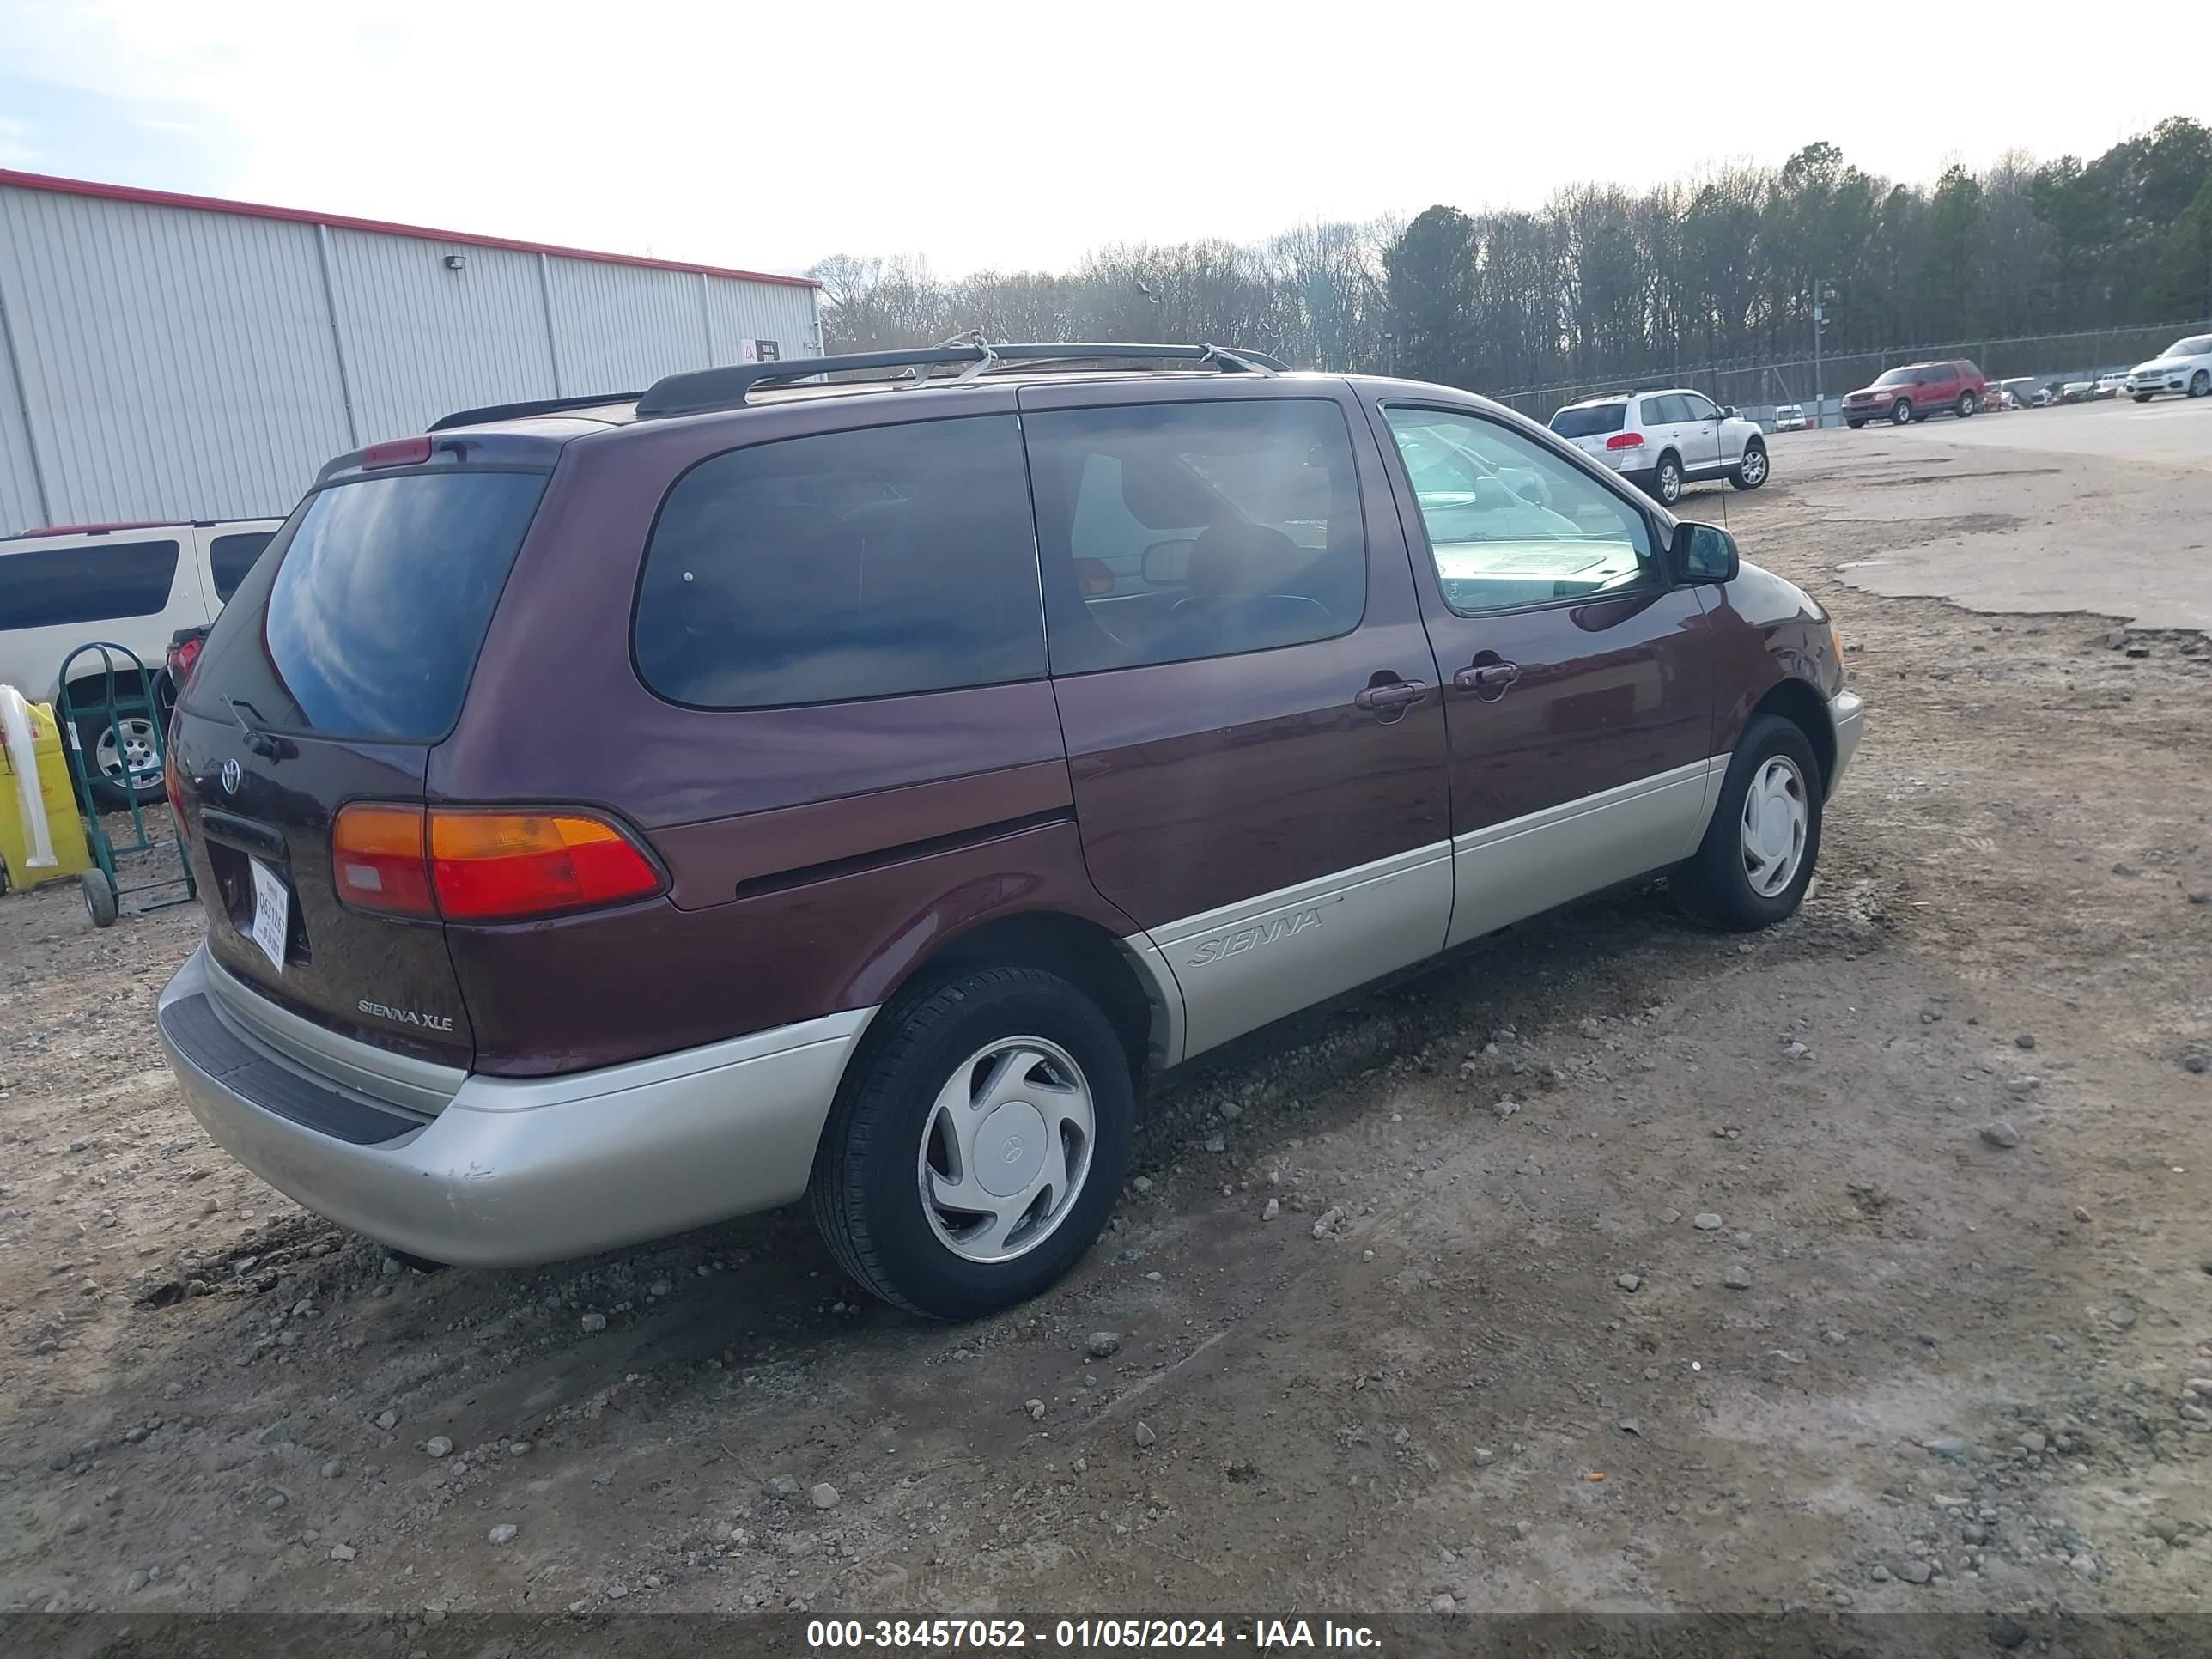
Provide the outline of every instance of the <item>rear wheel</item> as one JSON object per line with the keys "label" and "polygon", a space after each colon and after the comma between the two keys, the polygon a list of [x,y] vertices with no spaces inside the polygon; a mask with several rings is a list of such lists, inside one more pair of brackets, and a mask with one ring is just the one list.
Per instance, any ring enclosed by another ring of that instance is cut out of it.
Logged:
{"label": "rear wheel", "polygon": [[1978,411],[1979,401],[1972,391],[1961,392],[1955,406],[1957,416],[1962,419],[1968,418]]}
{"label": "rear wheel", "polygon": [[1747,443],[1738,465],[1731,475],[1730,481],[1738,489],[1743,490],[1757,489],[1765,483],[1769,476],[1769,459],[1763,443],[1754,440]]}
{"label": "rear wheel", "polygon": [[1134,1085],[1125,1049],[1104,1013],[1066,980],[1035,969],[1012,967],[973,972],[884,1013],[882,1030],[842,1089],[818,1152],[810,1193],[817,1224],[841,1266],[878,1296],[910,1310],[949,1319],[976,1318],[1039,1294],[1066,1273],[1093,1243],[1118,1192],[1130,1146]]}
{"label": "rear wheel", "polygon": [[1662,503],[1670,507],[1678,501],[1682,492],[1684,476],[1679,458],[1670,452],[1662,455],[1654,473],[1651,491]]}
{"label": "rear wheel", "polygon": [[1903,426],[1911,424],[1915,417],[1914,407],[1908,398],[1899,398],[1893,405],[1889,418],[1893,425]]}
{"label": "rear wheel", "polygon": [[116,725],[110,725],[104,710],[77,715],[76,728],[94,799],[88,804],[101,811],[126,807],[134,795],[142,805],[160,799],[165,793],[155,727],[150,716],[123,714]]}
{"label": "rear wheel", "polygon": [[1701,925],[1728,931],[1744,931],[1771,926],[1796,912],[1814,872],[1820,841],[1822,781],[1819,766],[1803,732],[1790,720],[1763,714],[1751,720],[1731,762],[1704,840],[1692,859],[1669,878],[1669,889],[1683,913]]}
{"label": "rear wheel", "polygon": [[2212,373],[2200,368],[2192,376],[2188,384],[2187,395],[2192,398],[2200,398],[2212,393]]}

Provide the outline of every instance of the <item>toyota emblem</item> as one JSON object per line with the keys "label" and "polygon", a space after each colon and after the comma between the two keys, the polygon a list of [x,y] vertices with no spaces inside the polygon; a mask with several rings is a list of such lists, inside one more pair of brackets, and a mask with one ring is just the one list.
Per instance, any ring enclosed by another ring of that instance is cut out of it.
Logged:
{"label": "toyota emblem", "polygon": [[227,794],[235,795],[240,788],[243,771],[238,760],[234,757],[226,760],[221,769],[221,781]]}

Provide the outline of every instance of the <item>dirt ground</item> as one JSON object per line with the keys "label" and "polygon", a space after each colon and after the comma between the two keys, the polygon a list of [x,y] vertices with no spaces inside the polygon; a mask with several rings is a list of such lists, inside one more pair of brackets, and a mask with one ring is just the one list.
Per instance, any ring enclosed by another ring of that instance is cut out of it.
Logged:
{"label": "dirt ground", "polygon": [[[1687,928],[1655,889],[1530,927],[1498,949],[1238,1048],[1160,1091],[1111,1231],[1069,1283],[1015,1315],[965,1328],[920,1322],[860,1297],[793,1212],[544,1271],[416,1273],[261,1188],[206,1142],[171,1087],[150,1028],[153,998],[199,930],[185,910],[92,932],[69,889],[0,901],[0,1610],[846,1610],[908,1613],[1103,1610],[1995,1609],[2201,1613],[2212,1583],[2212,657],[2195,634],[2129,635],[2091,615],[1993,616],[1854,589],[1837,572],[1875,551],[2014,532],[2081,558],[2154,497],[2121,460],[1955,447],[1934,431],[1778,440],[1772,487],[1688,498],[1838,611],[1869,731],[1827,823],[1821,876],[1800,918],[1747,940]],[[1991,507],[1989,471],[2035,468],[2038,499],[2077,501],[2058,529]]]}

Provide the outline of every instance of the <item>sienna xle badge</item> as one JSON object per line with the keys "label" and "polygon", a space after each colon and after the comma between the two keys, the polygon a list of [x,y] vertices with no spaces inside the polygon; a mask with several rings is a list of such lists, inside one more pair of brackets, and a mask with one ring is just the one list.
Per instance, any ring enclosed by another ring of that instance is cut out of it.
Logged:
{"label": "sienna xle badge", "polygon": [[1823,812],[1862,725],[1826,613],[1710,526],[1680,522],[1577,447],[1475,396],[1410,381],[1289,373],[1261,355],[1196,346],[961,346],[679,374],[634,395],[473,410],[332,461],[237,590],[183,688],[170,781],[207,906],[208,939],[161,997],[160,1031],[191,1109],[216,1141],[300,1203],[408,1253],[453,1263],[521,1264],[592,1251],[805,1198],[852,1275],[902,1306],[963,1318],[1036,1294],[1071,1267],[1100,1231],[1122,1179],[1141,1083],[1235,1036],[1604,888],[1661,874],[1700,922],[1753,928],[1794,911],[1818,860]]}

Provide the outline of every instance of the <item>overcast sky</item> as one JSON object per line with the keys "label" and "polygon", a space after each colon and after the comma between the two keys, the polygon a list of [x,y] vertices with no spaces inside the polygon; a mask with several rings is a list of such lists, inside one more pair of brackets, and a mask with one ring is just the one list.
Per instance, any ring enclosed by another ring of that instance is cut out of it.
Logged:
{"label": "overcast sky", "polygon": [[1255,238],[1302,222],[1454,205],[1534,206],[1559,185],[1591,178],[1638,185],[1733,158],[1778,163],[1801,143],[1826,137],[1869,171],[1921,179],[1954,159],[1978,166],[2009,147],[2089,155],[2172,112],[2212,120],[2212,79],[2126,43],[2203,41],[2202,0],[2071,13],[2068,28],[2028,26],[2051,11],[2008,3],[1502,4],[1140,3],[447,3],[332,6],[301,0],[0,0],[0,167],[739,267],[799,270],[830,252],[922,253],[941,271],[1065,264],[1112,240]]}

